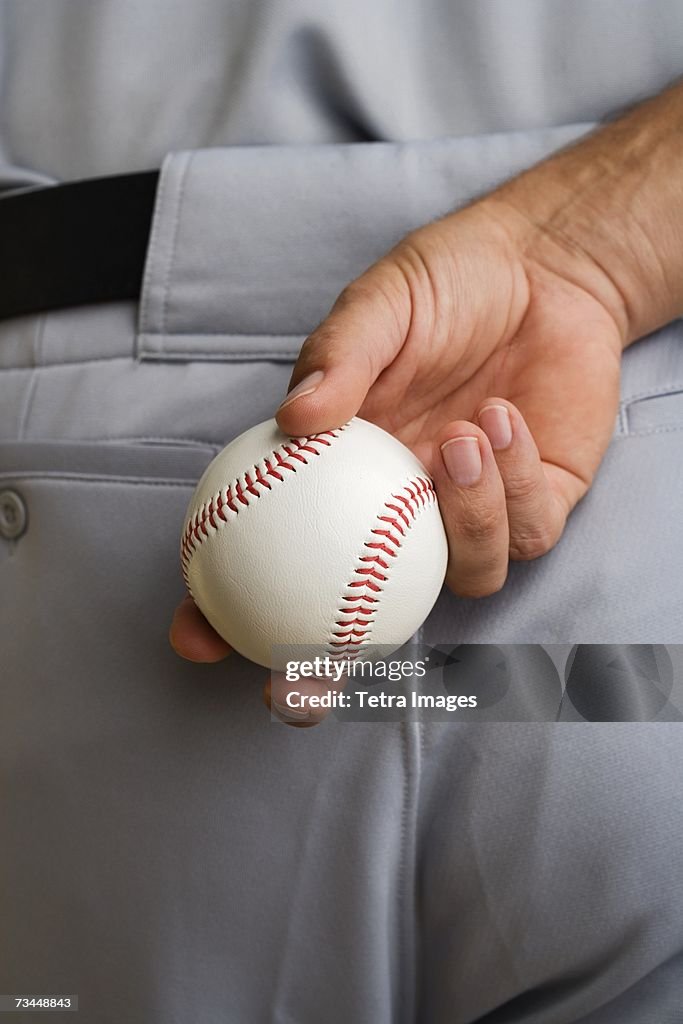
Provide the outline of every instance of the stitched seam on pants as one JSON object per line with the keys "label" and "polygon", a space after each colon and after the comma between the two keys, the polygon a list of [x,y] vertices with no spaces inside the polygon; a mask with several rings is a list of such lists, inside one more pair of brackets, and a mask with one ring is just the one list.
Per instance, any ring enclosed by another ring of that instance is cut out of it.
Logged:
{"label": "stitched seam on pants", "polygon": [[[198,447],[210,449],[217,454],[227,442],[221,442],[204,439],[190,438],[183,436],[174,437],[170,436],[142,435],[100,435],[96,438],[89,438],[83,441],[64,439],[57,443],[67,445],[71,443],[88,445],[103,442],[115,444],[157,444],[175,446],[180,446],[188,448]],[[41,443],[32,441],[28,443]]]}
{"label": "stitched seam on pants", "polygon": [[626,407],[635,402],[645,399],[655,397],[666,397],[679,393],[683,393],[683,383],[677,383],[673,382],[666,385],[661,385],[658,387],[654,387],[645,391],[635,393],[622,400],[622,404]]}
{"label": "stitched seam on pants", "polygon": [[[415,910],[413,896],[413,888],[415,877],[416,853],[417,807],[423,730],[420,722],[400,722],[400,727],[404,768],[400,833],[401,850],[397,877],[399,917],[398,971],[399,1011],[400,1018],[411,1024],[414,1018],[416,1003],[416,943],[408,941],[410,935],[415,936]],[[416,743],[410,743],[411,735],[415,739]]]}
{"label": "stitched seam on pants", "polygon": [[143,350],[140,358],[144,361],[174,362],[198,360],[220,362],[234,362],[240,360],[245,361],[263,359],[278,361],[294,361],[299,354],[298,350],[253,350],[223,351],[160,349],[159,351],[149,350]]}
{"label": "stitched seam on pants", "polygon": [[[308,336],[304,331],[299,333],[238,330],[230,330],[212,331],[200,329],[196,331],[185,331],[165,330],[166,335],[173,338],[196,337],[200,338],[204,337],[235,338],[247,338],[252,337],[261,338],[286,338],[295,340],[304,339]],[[162,336],[163,330],[144,330],[139,333],[153,336]]]}
{"label": "stitched seam on pants", "polygon": [[36,326],[34,338],[34,367],[23,367],[31,370],[17,432],[17,440],[21,441],[25,439],[25,434],[30,413],[32,408],[41,366],[40,360],[42,353],[42,341],[45,329],[46,315],[42,314],[39,318]]}
{"label": "stitched seam on pants", "polygon": [[186,158],[185,165],[182,170],[176,198],[171,240],[171,249],[165,278],[161,314],[161,322],[162,332],[166,334],[169,301],[170,297],[172,273],[175,265],[178,238],[182,206],[185,194],[188,172],[193,160],[194,152]]}
{"label": "stitched seam on pants", "polygon": [[[141,295],[142,295],[139,324],[141,333],[146,333],[150,320],[150,314],[149,307],[150,303],[149,290],[151,285],[152,271],[156,258],[159,241],[159,227],[155,219],[146,256],[146,262]],[[155,201],[156,216],[160,217],[164,202],[167,188],[167,176],[161,173],[157,194]]]}
{"label": "stitched seam on pants", "polygon": [[118,485],[123,484],[137,484],[156,487],[183,488],[196,487],[197,478],[176,478],[160,479],[133,476],[117,475],[106,476],[71,473],[58,471],[32,471],[0,472],[0,480],[48,480],[55,482],[97,483]]}
{"label": "stitched seam on pants", "polygon": [[683,385],[677,384],[672,384],[665,387],[659,387],[632,397],[622,403],[623,435],[628,436],[646,436],[661,433],[667,433],[683,429],[683,418],[680,422],[668,423],[657,426],[639,428],[632,425],[632,414],[639,405],[647,406],[649,401],[660,399],[666,400],[676,398],[683,398]]}
{"label": "stitched seam on pants", "polygon": [[629,429],[627,433],[622,435],[615,435],[612,440],[615,441],[627,441],[634,438],[650,436],[660,434],[675,433],[683,430],[683,423],[652,428],[636,429]]}
{"label": "stitched seam on pants", "polygon": [[42,371],[48,370],[52,371],[58,369],[76,366],[96,364],[102,362],[110,362],[117,361],[130,363],[131,360],[130,353],[125,354],[86,358],[66,359],[56,360],[52,362],[44,363],[40,366],[34,367],[27,364],[19,366],[12,366],[0,367],[0,377],[6,373],[25,373],[33,369],[38,373]]}

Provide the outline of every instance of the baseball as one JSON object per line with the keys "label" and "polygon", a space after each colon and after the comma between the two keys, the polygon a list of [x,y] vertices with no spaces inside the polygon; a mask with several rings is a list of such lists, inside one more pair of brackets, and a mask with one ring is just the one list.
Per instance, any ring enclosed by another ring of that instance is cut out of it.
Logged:
{"label": "baseball", "polygon": [[[358,658],[369,645],[381,647],[383,655],[397,649],[415,633],[432,609],[445,578],[448,546],[433,484],[422,463],[398,440],[374,424],[355,417],[341,427],[305,437],[291,438],[281,432],[274,419],[258,424],[228,444],[207,467],[188,506],[181,542],[181,564],[186,586],[209,623],[238,653],[263,666],[282,670],[288,658]],[[287,658],[275,645],[297,645]]]}

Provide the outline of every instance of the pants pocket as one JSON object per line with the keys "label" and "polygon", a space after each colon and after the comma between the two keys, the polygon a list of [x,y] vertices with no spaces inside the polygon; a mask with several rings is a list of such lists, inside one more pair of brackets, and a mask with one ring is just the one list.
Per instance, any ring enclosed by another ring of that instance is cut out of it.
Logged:
{"label": "pants pocket", "polygon": [[655,392],[636,396],[625,405],[623,412],[624,429],[627,434],[648,434],[674,431],[683,429],[683,385],[672,385],[670,389],[662,389]]}

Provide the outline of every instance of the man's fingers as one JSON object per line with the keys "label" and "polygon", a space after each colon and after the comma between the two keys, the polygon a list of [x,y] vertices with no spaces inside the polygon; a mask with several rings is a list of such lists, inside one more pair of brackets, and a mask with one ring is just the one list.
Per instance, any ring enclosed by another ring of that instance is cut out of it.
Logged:
{"label": "man's fingers", "polygon": [[481,597],[494,593],[502,587],[507,575],[509,536],[503,484],[486,434],[472,423],[458,420],[448,425],[440,437],[440,458],[434,459],[434,475],[441,511],[449,541],[449,561],[446,582],[455,593],[464,597]]}
{"label": "man's fingers", "polygon": [[264,702],[274,715],[285,724],[300,727],[309,727],[319,724],[330,712],[331,708],[317,706],[325,695],[341,692],[345,683],[335,683],[332,679],[320,677],[302,678],[294,682],[288,681],[284,673],[273,671],[266,684],[264,692]]}
{"label": "man's fingers", "polygon": [[289,391],[276,415],[278,424],[284,432],[294,436],[302,436],[339,426],[357,413],[370,387],[383,369],[392,361],[404,342],[410,322],[410,297],[408,287],[399,269],[392,261],[385,259],[375,264],[359,278],[350,283],[339,296],[329,314],[305,341],[292,375]]}
{"label": "man's fingers", "polygon": [[179,655],[193,662],[215,662],[224,659],[232,650],[225,640],[216,633],[201,613],[190,596],[186,596],[175,611],[169,633],[170,644]]}
{"label": "man's fingers", "polygon": [[[267,679],[264,690],[264,702],[270,711],[284,723],[298,727],[310,727],[318,724],[330,713],[330,708],[317,707],[315,700],[311,702],[310,697],[322,697],[325,693],[342,690],[343,686],[328,679],[301,679],[294,683],[288,682],[284,673],[273,671]],[[169,633],[170,645],[181,656],[194,662],[210,663],[222,660],[231,652],[230,646],[213,629],[201,613],[190,596],[186,596],[176,609]]]}
{"label": "man's fingers", "polygon": [[586,490],[586,484],[572,473],[554,466],[544,467],[535,442],[521,414],[514,405],[502,399],[491,398],[484,401],[477,412],[477,421],[489,439],[505,490],[510,538],[510,557],[514,560],[530,560],[547,553],[559,540],[570,511]]}

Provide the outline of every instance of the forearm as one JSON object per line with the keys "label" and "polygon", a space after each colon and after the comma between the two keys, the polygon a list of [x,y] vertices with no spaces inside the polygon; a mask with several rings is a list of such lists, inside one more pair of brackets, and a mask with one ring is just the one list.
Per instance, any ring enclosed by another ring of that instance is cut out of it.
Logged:
{"label": "forearm", "polygon": [[619,324],[624,346],[683,314],[683,83],[678,82],[657,96],[642,103],[617,120],[600,127],[578,143],[563,150],[501,186],[487,200],[513,210],[525,224],[525,245],[532,256],[552,268],[555,263],[566,273],[567,259],[574,264],[579,284],[585,277],[588,288],[598,288]]}

